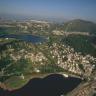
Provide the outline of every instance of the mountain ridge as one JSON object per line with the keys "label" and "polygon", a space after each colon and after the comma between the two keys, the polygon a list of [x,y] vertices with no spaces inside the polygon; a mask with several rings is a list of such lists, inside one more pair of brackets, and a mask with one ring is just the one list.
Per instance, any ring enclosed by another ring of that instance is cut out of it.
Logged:
{"label": "mountain ridge", "polygon": [[96,34],[96,23],[93,23],[93,22],[80,19],[75,19],[70,21],[69,21],[65,23],[63,23],[62,29],[69,32],[89,32],[91,34]]}

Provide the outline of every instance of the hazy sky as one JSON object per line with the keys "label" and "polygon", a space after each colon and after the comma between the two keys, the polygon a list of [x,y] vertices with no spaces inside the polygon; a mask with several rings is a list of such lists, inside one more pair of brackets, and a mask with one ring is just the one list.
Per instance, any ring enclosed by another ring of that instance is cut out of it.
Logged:
{"label": "hazy sky", "polygon": [[26,15],[31,16],[33,15],[47,17],[45,16],[52,17],[59,17],[70,19],[74,18],[75,19],[86,19],[94,21],[96,21],[96,0],[0,0],[0,12],[1,16],[3,14],[21,15]]}

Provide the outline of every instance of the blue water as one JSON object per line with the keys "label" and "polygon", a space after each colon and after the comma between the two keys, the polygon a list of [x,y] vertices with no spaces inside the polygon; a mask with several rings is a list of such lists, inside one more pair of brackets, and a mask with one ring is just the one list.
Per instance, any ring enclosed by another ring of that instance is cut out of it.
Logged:
{"label": "blue water", "polygon": [[45,42],[47,39],[44,37],[31,35],[27,35],[23,34],[24,35],[18,35],[8,34],[4,35],[6,34],[2,35],[0,35],[0,38],[13,38],[21,40],[30,42],[35,43]]}

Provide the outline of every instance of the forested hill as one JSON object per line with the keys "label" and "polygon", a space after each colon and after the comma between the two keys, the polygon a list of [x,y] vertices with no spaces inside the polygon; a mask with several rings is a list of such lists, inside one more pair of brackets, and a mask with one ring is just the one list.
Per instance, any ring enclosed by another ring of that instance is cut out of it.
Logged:
{"label": "forested hill", "polygon": [[62,27],[64,31],[73,32],[90,32],[92,34],[96,34],[96,24],[92,22],[78,19],[74,20],[64,23]]}

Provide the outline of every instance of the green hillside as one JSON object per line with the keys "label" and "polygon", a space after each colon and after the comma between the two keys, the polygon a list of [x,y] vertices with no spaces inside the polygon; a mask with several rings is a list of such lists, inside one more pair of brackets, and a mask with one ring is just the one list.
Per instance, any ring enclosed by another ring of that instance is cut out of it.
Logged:
{"label": "green hillside", "polygon": [[82,52],[82,54],[86,55],[87,54],[91,54],[91,55],[96,57],[96,48],[94,48],[94,47],[91,41],[92,41],[90,37],[89,36],[75,35],[70,35],[64,38],[63,39],[64,44],[68,45],[74,48],[76,52]]}
{"label": "green hillside", "polygon": [[90,32],[92,34],[96,34],[96,24],[92,22],[81,20],[78,19],[74,20],[64,23],[62,28],[64,31],[73,32]]}

